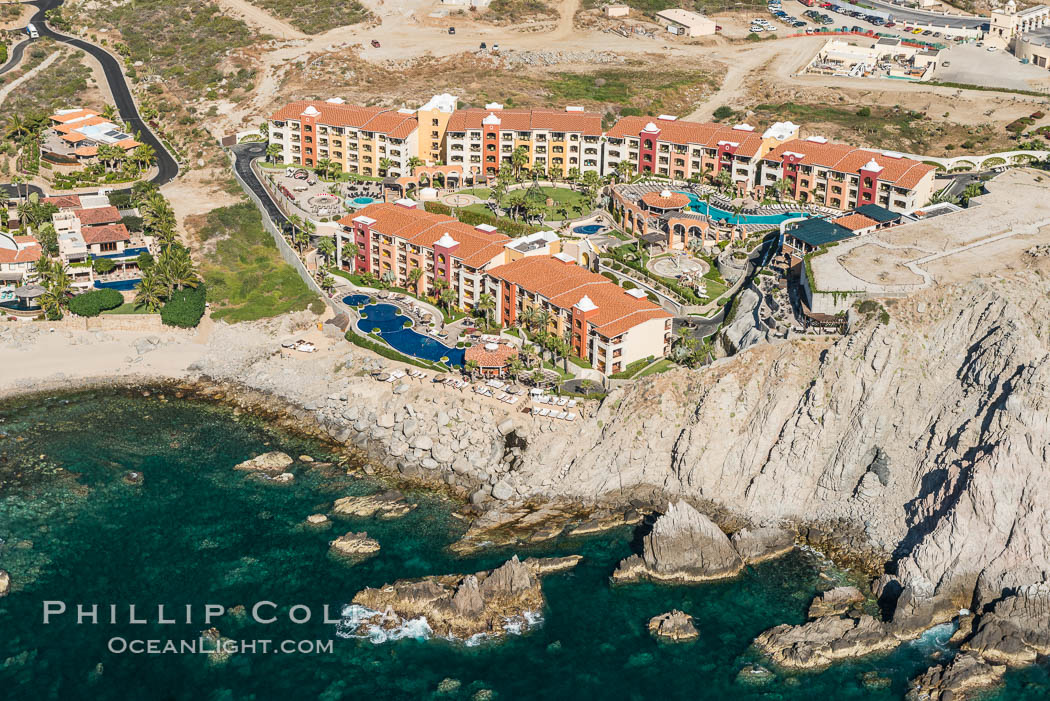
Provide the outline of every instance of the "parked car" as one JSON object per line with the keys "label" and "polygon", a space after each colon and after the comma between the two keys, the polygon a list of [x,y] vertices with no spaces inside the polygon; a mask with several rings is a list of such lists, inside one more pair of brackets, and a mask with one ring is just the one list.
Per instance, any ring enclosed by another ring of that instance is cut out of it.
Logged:
{"label": "parked car", "polygon": [[487,49],[487,43],[485,42],[481,42],[480,45],[480,49],[483,50]]}
{"label": "parked car", "polygon": [[945,61],[941,63],[942,67],[950,67],[951,64],[950,61]]}
{"label": "parked car", "polygon": [[889,21],[890,22],[886,22],[883,26],[886,28],[892,28],[896,26],[896,23]]}
{"label": "parked car", "polygon": [[448,34],[451,35],[455,35],[456,31],[454,26],[450,26],[448,29]]}
{"label": "parked car", "polygon": [[995,46],[988,46],[986,50],[989,52],[995,52],[997,51],[997,47]]}
{"label": "parked car", "polygon": [[380,48],[380,42],[374,39],[370,42],[372,47],[376,48]]}

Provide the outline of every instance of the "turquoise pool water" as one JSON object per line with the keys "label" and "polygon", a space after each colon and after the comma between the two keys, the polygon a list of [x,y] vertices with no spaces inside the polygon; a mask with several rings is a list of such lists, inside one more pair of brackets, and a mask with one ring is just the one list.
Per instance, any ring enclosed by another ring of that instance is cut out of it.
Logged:
{"label": "turquoise pool water", "polygon": [[[400,519],[342,518],[325,530],[304,527],[307,514],[327,512],[337,497],[385,490],[381,482],[314,463],[294,463],[295,482],[279,486],[231,469],[236,463],[270,449],[331,461],[331,447],[280,430],[248,414],[196,400],[101,391],[30,397],[0,404],[0,565],[11,573],[15,589],[0,601],[0,681],[5,699],[121,701],[132,699],[247,701],[431,699],[701,701],[900,701],[909,678],[945,652],[942,631],[895,651],[812,673],[779,674],[765,687],[750,687],[735,681],[743,664],[758,660],[748,646],[755,635],[774,624],[802,622],[812,594],[829,586],[815,557],[800,552],[748,569],[734,580],[692,586],[610,585],[609,578],[618,561],[632,552],[633,532],[626,528],[589,538],[561,538],[549,543],[457,557],[448,548],[466,529],[451,513],[457,505],[427,491],[409,494],[421,507]],[[446,641],[406,639],[386,644],[337,637],[319,615],[301,626],[288,622],[290,605],[341,608],[359,589],[403,578],[495,567],[515,552],[523,556],[581,554],[585,558],[575,570],[544,578],[544,622],[526,635],[472,647]],[[116,654],[106,651],[111,638],[194,640],[203,624],[157,624],[156,605],[248,604],[265,600],[277,602],[277,622],[265,626],[231,612],[213,623],[227,637],[239,640],[332,640],[332,652],[306,655],[237,653],[223,664],[197,654]],[[80,625],[69,614],[43,626],[42,601],[129,605],[151,612],[148,624]],[[649,616],[680,607],[695,617],[702,637],[690,644],[659,644],[645,630]],[[329,540],[350,530],[365,530],[383,546],[375,556],[352,566],[327,556]],[[1007,687],[990,697],[1003,701],[1047,699],[1047,668],[1037,666],[1007,674]],[[891,679],[888,689],[866,689],[859,677],[870,670]],[[145,476],[141,485],[126,485],[121,477],[131,469]],[[445,679],[459,681],[459,688],[438,692]]]}
{"label": "turquoise pool water", "polygon": [[702,214],[710,213],[710,217],[717,221],[727,221],[732,224],[759,224],[778,225],[787,220],[808,215],[802,212],[777,215],[735,215],[731,212],[726,211],[707,203],[694,193],[681,191],[679,192],[688,196],[690,201],[688,207],[692,211]]}
{"label": "turquoise pool water", "polygon": [[603,230],[606,227],[596,224],[592,224],[588,225],[582,225],[573,228],[573,232],[578,234],[591,235],[595,234]]}
{"label": "turquoise pool water", "polygon": [[448,366],[461,367],[464,362],[464,350],[447,346],[431,337],[404,326],[407,319],[395,305],[379,303],[366,306],[361,310],[362,318],[357,324],[358,330],[366,334],[378,328],[380,337],[395,349],[410,356],[434,362],[441,362],[442,357],[448,357]]}
{"label": "turquoise pool water", "polygon": [[98,289],[113,289],[121,291],[128,291],[133,290],[139,285],[140,281],[139,279],[130,279],[128,280],[121,280],[109,282],[94,281],[94,287]]}
{"label": "turquoise pool water", "polygon": [[358,196],[360,197],[351,198],[347,200],[347,204],[349,205],[364,206],[376,202],[375,198],[364,196]]}

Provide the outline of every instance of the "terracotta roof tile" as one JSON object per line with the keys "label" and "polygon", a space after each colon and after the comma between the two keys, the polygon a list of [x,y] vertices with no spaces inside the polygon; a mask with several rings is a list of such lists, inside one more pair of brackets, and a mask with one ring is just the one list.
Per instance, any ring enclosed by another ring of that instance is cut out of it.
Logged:
{"label": "terracotta roof tile", "polygon": [[500,129],[517,131],[544,130],[563,132],[576,132],[591,136],[598,136],[602,135],[601,115],[593,112],[570,111],[547,109],[526,110],[522,109],[497,109],[470,108],[455,111],[450,119],[447,127],[448,131],[463,131],[469,129],[481,129],[483,120],[490,114],[494,114],[501,120]]}
{"label": "terracotta roof tile", "polygon": [[935,169],[931,166],[906,157],[889,156],[880,152],[837,143],[795,139],[782,144],[765,156],[765,160],[780,163],[787,152],[803,155],[802,164],[824,167],[840,173],[858,174],[862,167],[873,159],[882,169],[878,179],[905,188],[914,188],[922,178]]}
{"label": "terracotta roof tile", "polygon": [[124,241],[130,240],[130,235],[124,224],[112,224],[108,225],[86,227],[82,229],[82,235],[87,245]]}
{"label": "terracotta roof tile", "polygon": [[475,344],[466,349],[464,353],[464,360],[468,362],[472,361],[477,363],[480,368],[500,368],[505,367],[510,359],[518,355],[518,349],[508,344],[500,343],[496,349],[490,351],[485,344]]}
{"label": "terracotta roof tile", "polygon": [[652,122],[659,130],[658,140],[681,145],[691,144],[715,149],[720,142],[729,142],[737,144],[736,154],[742,156],[755,156],[764,142],[756,132],[712,122],[704,123],[679,120],[670,120],[649,116],[628,116],[620,119],[605,135],[611,138],[621,138],[636,137]]}
{"label": "terracotta roof tile", "polygon": [[689,204],[689,197],[683,193],[670,192],[666,197],[659,191],[653,191],[644,194],[641,199],[647,206],[663,209],[680,209]]}
{"label": "terracotta roof tile", "polygon": [[79,195],[64,195],[48,197],[43,198],[42,202],[56,205],[59,209],[78,208],[81,206],[81,201]]}
{"label": "terracotta roof tile", "polygon": [[0,247],[0,264],[29,263],[35,262],[41,257],[42,251],[41,247],[35,238],[28,236],[16,236],[12,238],[18,245],[18,250]]}
{"label": "terracotta roof tile", "polygon": [[832,222],[852,231],[856,231],[876,227],[879,223],[863,215],[854,213],[841,217],[832,220]]}
{"label": "terracotta roof tile", "polygon": [[121,216],[116,207],[109,206],[84,209],[77,209],[73,211],[83,227],[89,227],[93,226],[120,222]]}
{"label": "terracotta roof tile", "polygon": [[270,120],[301,120],[303,111],[312,106],[320,113],[316,118],[317,124],[354,128],[384,134],[392,138],[404,139],[417,129],[418,123],[414,114],[406,114],[399,111],[374,107],[365,107],[316,101],[301,100],[290,103],[281,108],[270,116]]}

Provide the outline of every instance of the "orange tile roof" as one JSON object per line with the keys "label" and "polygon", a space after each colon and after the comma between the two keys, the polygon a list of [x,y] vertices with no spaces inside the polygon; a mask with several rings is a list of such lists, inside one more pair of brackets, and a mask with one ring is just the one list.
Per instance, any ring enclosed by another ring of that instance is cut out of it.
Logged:
{"label": "orange tile roof", "polygon": [[417,128],[418,124],[414,114],[405,114],[396,110],[331,103],[324,101],[299,100],[285,105],[270,116],[270,120],[302,120],[302,113],[311,106],[321,113],[316,117],[316,123],[331,126],[349,127],[384,134],[391,138],[405,139]]}
{"label": "orange tile roof", "polygon": [[74,124],[61,124],[55,127],[54,130],[62,134],[67,134],[72,133],[77,129],[87,126],[93,126],[102,124],[113,123],[108,120],[98,116],[94,116],[77,122]]}
{"label": "orange tile roof", "polygon": [[670,314],[647,299],[633,297],[610,280],[573,263],[567,263],[552,257],[532,256],[496,267],[487,272],[493,277],[516,285],[532,294],[538,294],[549,300],[552,305],[568,310],[586,295],[597,307],[597,312],[590,320],[602,336],[610,338],[625,332],[643,322],[658,318],[671,318]]}
{"label": "orange tile roof", "polygon": [[563,132],[576,132],[591,136],[602,136],[601,114],[593,112],[569,111],[549,109],[495,109],[469,108],[453,112],[447,126],[447,131],[463,131],[469,129],[481,129],[485,118],[494,113],[501,121],[500,130],[528,131],[536,129]]}
{"label": "orange tile roof", "polygon": [[403,239],[410,244],[432,249],[434,243],[447,233],[460,244],[453,255],[465,265],[474,268],[480,268],[500,254],[511,238],[499,232],[486,233],[448,216],[427,212],[423,209],[411,209],[392,203],[373,203],[341,219],[339,224],[352,227],[352,220],[362,215],[376,220],[370,227],[378,233]]}
{"label": "orange tile roof", "polygon": [[780,163],[787,152],[803,155],[802,164],[824,167],[840,173],[858,174],[861,168],[873,159],[882,169],[878,176],[879,180],[891,183],[904,188],[913,188],[929,173],[935,170],[934,167],[906,157],[889,156],[880,152],[837,143],[795,139],[782,144],[765,156],[765,160]]}
{"label": "orange tile roof", "polygon": [[89,157],[96,156],[98,152],[98,148],[95,146],[82,146],[84,147],[79,147],[74,150],[74,154],[78,156]]}
{"label": "orange tile roof", "polygon": [[42,250],[38,241],[34,238],[30,236],[14,236],[13,239],[19,246],[17,250],[5,248],[0,248],[0,264],[29,263],[36,262],[42,256]]}
{"label": "orange tile roof", "polygon": [[69,132],[71,133],[62,134],[61,138],[66,141],[74,144],[86,140],[87,138],[84,134],[77,132]]}
{"label": "orange tile roof", "polygon": [[129,138],[117,142],[112,145],[122,148],[126,150],[131,150],[142,144],[134,139]]}
{"label": "orange tile roof", "polygon": [[661,191],[653,191],[644,194],[641,199],[647,206],[663,209],[679,209],[685,207],[689,202],[689,197],[683,193],[670,192],[667,197],[662,196]]}
{"label": "orange tile roof", "polygon": [[99,116],[99,113],[93,110],[80,108],[64,114],[54,114],[49,117],[50,120],[62,124],[86,117]]}
{"label": "orange tile roof", "polygon": [[121,221],[121,216],[116,207],[109,206],[84,209],[77,209],[73,212],[80,221],[81,225],[85,227],[115,223]]}
{"label": "orange tile roof", "polygon": [[90,245],[95,244],[125,241],[130,240],[130,235],[124,224],[111,224],[109,225],[86,227],[82,229],[82,235],[86,244]]}
{"label": "orange tile roof", "polygon": [[761,138],[756,132],[712,122],[703,123],[679,120],[670,120],[649,116],[628,116],[622,118],[606,132],[607,137],[616,138],[638,137],[649,123],[656,125],[660,131],[658,140],[681,145],[691,144],[714,148],[721,142],[730,142],[738,144],[735,154],[742,156],[753,156],[757,154],[763,143]]}
{"label": "orange tile roof", "polygon": [[508,344],[502,343],[498,344],[498,349],[488,350],[483,342],[469,347],[464,351],[464,360],[476,362],[480,368],[500,368],[505,367],[511,358],[518,355],[518,349]]}
{"label": "orange tile roof", "polygon": [[856,231],[876,227],[878,222],[862,214],[853,213],[832,220],[832,223],[839,225],[852,231]]}
{"label": "orange tile roof", "polygon": [[81,202],[79,195],[73,195],[64,195],[48,197],[43,198],[42,202],[46,204],[53,204],[60,209],[75,208],[80,208]]}

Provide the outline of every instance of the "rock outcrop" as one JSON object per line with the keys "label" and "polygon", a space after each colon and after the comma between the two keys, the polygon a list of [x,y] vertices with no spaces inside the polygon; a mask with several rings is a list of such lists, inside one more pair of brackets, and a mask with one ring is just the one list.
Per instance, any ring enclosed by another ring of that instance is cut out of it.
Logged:
{"label": "rock outcrop", "polygon": [[813,619],[826,616],[843,614],[854,605],[865,601],[866,597],[856,586],[841,586],[821,593],[811,602],[808,612],[808,616]]}
{"label": "rock outcrop", "polygon": [[1014,666],[1034,663],[1038,658],[1050,655],[1050,584],[1045,582],[1020,587],[1016,594],[1008,596],[995,604],[991,612],[982,615],[975,625],[975,633],[964,645],[965,649],[973,651],[990,663]]}
{"label": "rock outcrop", "polygon": [[290,465],[294,462],[293,458],[285,453],[277,451],[271,451],[242,462],[236,465],[234,469],[238,470],[255,471],[271,473],[282,473]]}
{"label": "rock outcrop", "polygon": [[332,541],[330,545],[332,550],[339,555],[350,556],[357,556],[374,554],[380,550],[380,544],[374,539],[370,538],[366,532],[360,532],[358,533],[350,532]]}
{"label": "rock outcrop", "polygon": [[11,588],[11,579],[9,573],[5,570],[0,570],[0,597],[7,596]]}
{"label": "rock outcrop", "polygon": [[668,639],[674,642],[681,642],[693,640],[699,637],[699,633],[694,624],[691,616],[679,610],[671,610],[673,611],[653,617],[648,624],[649,631],[653,636]]}
{"label": "rock outcrop", "polygon": [[659,581],[691,583],[726,578],[738,574],[743,567],[743,561],[727,537],[714,522],[686,502],[682,501],[670,505],[666,512],[657,519],[650,533],[644,537],[642,555],[633,555],[622,561],[613,575],[613,580],[620,582],[646,578]]}
{"label": "rock outcrop", "polygon": [[[358,625],[375,626],[388,630],[400,628],[410,621],[424,618],[435,635],[466,640],[477,635],[500,637],[507,634],[508,629],[525,630],[544,607],[544,599],[540,583],[540,573],[548,569],[542,560],[521,561],[515,556],[498,568],[465,575],[432,576],[416,580],[401,580],[379,588],[367,588],[354,595],[353,602],[371,612],[358,621]],[[552,569],[561,570],[567,564],[563,561]]]}
{"label": "rock outcrop", "polygon": [[786,529],[766,527],[754,529],[744,528],[734,533],[731,539],[731,543],[745,564],[754,564],[789,553],[795,546],[795,533]]}
{"label": "rock outcrop", "polygon": [[958,655],[950,662],[932,667],[911,681],[909,690],[906,696],[907,701],[963,701],[975,693],[999,683],[1006,671],[1006,666],[989,664],[977,655],[969,653],[963,653]]}
{"label": "rock outcrop", "polygon": [[408,503],[402,493],[397,490],[388,490],[383,492],[369,495],[353,496],[347,496],[336,500],[333,507],[333,513],[340,516],[367,517],[377,516],[384,519],[390,519],[402,516],[414,509],[417,505]]}
{"label": "rock outcrop", "polygon": [[856,618],[826,616],[799,626],[781,625],[762,633],[754,642],[755,646],[781,667],[797,669],[813,669],[825,667],[839,660],[891,649],[900,643],[888,625],[867,615],[862,615]]}

